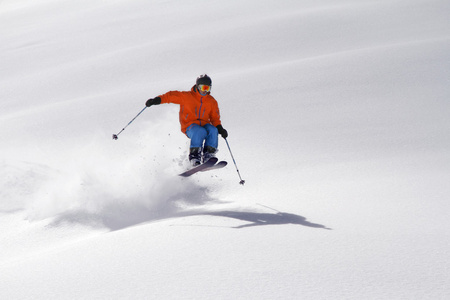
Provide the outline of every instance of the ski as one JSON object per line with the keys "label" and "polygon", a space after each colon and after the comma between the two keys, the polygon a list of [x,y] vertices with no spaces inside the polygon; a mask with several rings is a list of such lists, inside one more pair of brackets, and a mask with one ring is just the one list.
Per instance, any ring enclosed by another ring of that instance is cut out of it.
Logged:
{"label": "ski", "polygon": [[205,168],[207,169],[202,169],[201,172],[210,171],[210,170],[219,169],[224,167],[228,164],[227,163],[226,161],[221,161],[216,164],[212,166]]}
{"label": "ski", "polygon": [[189,170],[178,175],[184,177],[188,177],[198,172],[209,168],[214,166],[218,160],[216,157],[213,157],[208,160],[208,161]]}

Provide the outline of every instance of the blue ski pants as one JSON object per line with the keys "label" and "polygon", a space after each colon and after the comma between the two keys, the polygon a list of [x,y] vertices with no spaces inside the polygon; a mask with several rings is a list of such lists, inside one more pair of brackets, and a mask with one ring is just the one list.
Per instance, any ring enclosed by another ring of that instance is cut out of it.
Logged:
{"label": "blue ski pants", "polygon": [[215,148],[219,147],[218,146],[218,131],[216,127],[211,124],[207,124],[203,126],[197,124],[193,124],[188,127],[186,131],[186,134],[191,140],[190,148],[198,148],[203,147],[203,142],[205,147],[208,146]]}

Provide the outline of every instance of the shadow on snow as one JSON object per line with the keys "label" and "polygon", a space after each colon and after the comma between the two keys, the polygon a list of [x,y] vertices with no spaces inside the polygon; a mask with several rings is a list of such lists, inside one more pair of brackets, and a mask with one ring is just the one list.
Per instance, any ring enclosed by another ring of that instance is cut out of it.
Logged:
{"label": "shadow on snow", "polygon": [[[136,208],[130,209],[124,209],[119,213],[101,215],[85,213],[68,213],[61,215],[52,222],[52,225],[57,226],[62,223],[77,223],[95,227],[100,226],[104,226],[113,231],[119,230],[138,225],[168,219],[195,216],[211,216],[224,217],[242,221],[248,223],[242,225],[228,227],[231,228],[240,229],[258,226],[279,225],[284,225],[291,224],[314,228],[331,229],[321,224],[310,222],[303,216],[290,213],[277,211],[273,213],[263,213],[259,212],[226,210],[222,211],[206,211],[202,210],[190,211],[185,211],[181,210],[176,212],[172,211],[149,211],[142,207],[140,209]],[[121,218],[118,217],[120,214]]]}
{"label": "shadow on snow", "polygon": [[249,224],[242,225],[233,227],[231,228],[244,228],[257,226],[274,225],[280,225],[289,224],[300,225],[308,227],[316,228],[331,229],[321,224],[313,223],[309,222],[305,217],[298,215],[284,212],[270,213],[243,212],[231,211],[218,211],[214,212],[207,213],[204,215],[218,216],[236,219],[242,221],[249,222]]}

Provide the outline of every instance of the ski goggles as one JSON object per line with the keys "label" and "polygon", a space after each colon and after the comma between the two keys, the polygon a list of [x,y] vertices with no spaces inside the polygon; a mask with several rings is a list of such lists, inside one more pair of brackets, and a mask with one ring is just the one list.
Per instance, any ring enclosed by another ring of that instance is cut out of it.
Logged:
{"label": "ski goggles", "polygon": [[211,88],[211,86],[207,85],[198,85],[198,86],[199,91],[206,92],[210,92]]}

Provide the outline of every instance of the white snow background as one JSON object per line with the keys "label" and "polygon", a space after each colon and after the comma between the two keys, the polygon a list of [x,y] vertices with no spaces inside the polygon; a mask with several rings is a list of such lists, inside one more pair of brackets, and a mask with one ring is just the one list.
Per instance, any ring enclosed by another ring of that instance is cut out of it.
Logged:
{"label": "white snow background", "polygon": [[[110,0],[2,0],[0,10],[0,299],[450,299],[450,2],[446,0],[232,0],[224,1],[212,0]],[[225,169],[199,174],[186,179],[176,176],[187,167],[186,158],[189,140],[179,131],[178,105],[157,105],[145,110],[114,142],[112,138],[143,108],[146,100],[170,90],[189,90],[198,75],[206,73],[213,78],[212,94],[220,104],[223,125],[229,132],[228,141],[245,184],[239,186],[239,178],[224,139],[220,140],[218,157],[230,163]]]}

